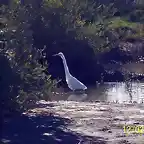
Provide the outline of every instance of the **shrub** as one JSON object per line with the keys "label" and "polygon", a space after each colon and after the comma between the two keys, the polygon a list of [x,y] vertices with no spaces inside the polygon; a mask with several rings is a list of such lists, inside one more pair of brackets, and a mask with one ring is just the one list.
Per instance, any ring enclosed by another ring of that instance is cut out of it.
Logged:
{"label": "shrub", "polygon": [[[1,15],[1,41],[3,44],[0,49],[0,55],[5,57],[8,61],[11,69],[11,73],[13,73],[13,82],[11,79],[11,82],[8,87],[11,87],[11,90],[7,93],[3,93],[3,99],[2,104],[4,101],[4,105],[9,105],[8,108],[12,107],[14,110],[17,106],[17,110],[27,108],[28,105],[31,104],[40,99],[49,99],[49,97],[51,90],[56,83],[56,82],[51,80],[51,76],[48,74],[46,74],[48,66],[46,60],[43,64],[43,65],[39,63],[39,59],[45,59],[44,53],[44,49],[39,50],[33,46],[33,34],[30,28],[30,23],[35,17],[34,13],[31,13],[31,9],[30,5],[22,5],[16,1],[12,1],[9,6],[2,6],[0,7]],[[3,75],[3,82],[6,82],[5,77],[10,74],[10,70],[7,74]],[[6,99],[5,101],[6,97],[8,97],[7,100]]]}

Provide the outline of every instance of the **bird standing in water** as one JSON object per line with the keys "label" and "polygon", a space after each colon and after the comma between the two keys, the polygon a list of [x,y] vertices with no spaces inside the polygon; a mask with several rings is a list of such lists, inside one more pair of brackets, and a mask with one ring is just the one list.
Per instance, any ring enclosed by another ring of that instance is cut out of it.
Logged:
{"label": "bird standing in water", "polygon": [[64,67],[66,80],[67,83],[69,88],[73,91],[78,90],[85,90],[88,88],[86,86],[77,79],[70,74],[69,69],[67,65],[67,64],[64,54],[61,52],[57,53],[59,54],[52,55],[55,56],[60,56],[62,59]]}

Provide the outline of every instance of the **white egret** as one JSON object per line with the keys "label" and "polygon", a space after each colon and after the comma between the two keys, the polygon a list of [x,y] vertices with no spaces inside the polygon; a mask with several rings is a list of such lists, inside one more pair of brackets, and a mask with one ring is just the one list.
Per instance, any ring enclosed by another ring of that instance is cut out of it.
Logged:
{"label": "white egret", "polygon": [[65,72],[66,81],[68,85],[69,88],[74,91],[77,90],[85,90],[88,88],[86,86],[77,79],[70,74],[69,69],[67,65],[67,64],[64,54],[61,52],[57,53],[59,54],[52,55],[55,56],[60,56],[62,58]]}

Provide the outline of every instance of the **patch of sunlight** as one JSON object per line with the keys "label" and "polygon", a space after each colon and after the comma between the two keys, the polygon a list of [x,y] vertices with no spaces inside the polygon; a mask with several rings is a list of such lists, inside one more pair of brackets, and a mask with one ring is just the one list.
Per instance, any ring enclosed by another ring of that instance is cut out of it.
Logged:
{"label": "patch of sunlight", "polygon": [[136,119],[139,118],[139,119],[143,118],[144,120],[144,115],[133,115],[128,117],[131,118],[132,120],[132,118]]}
{"label": "patch of sunlight", "polygon": [[129,120],[131,121],[122,121],[114,122],[115,125],[123,125],[121,126],[126,125],[132,125],[138,123],[134,120]]}
{"label": "patch of sunlight", "polygon": [[55,140],[61,142],[63,140],[56,138],[55,139]]}
{"label": "patch of sunlight", "polygon": [[43,133],[44,136],[51,136],[53,134],[51,133]]}
{"label": "patch of sunlight", "polygon": [[43,4],[47,7],[53,7],[58,8],[62,6],[62,5],[61,1],[57,0],[44,0],[44,3]]}
{"label": "patch of sunlight", "polygon": [[144,113],[144,110],[140,110],[140,113]]}
{"label": "patch of sunlight", "polygon": [[41,127],[45,128],[43,127],[47,127],[45,125],[41,125],[39,126],[38,124],[37,128]]}
{"label": "patch of sunlight", "polygon": [[113,19],[113,21],[112,19],[108,27],[111,28],[116,28],[123,27],[136,28],[137,27],[137,23],[131,22],[130,22],[119,17],[116,18]]}
{"label": "patch of sunlight", "polygon": [[0,140],[4,143],[8,143],[12,141],[10,140],[4,139]]}

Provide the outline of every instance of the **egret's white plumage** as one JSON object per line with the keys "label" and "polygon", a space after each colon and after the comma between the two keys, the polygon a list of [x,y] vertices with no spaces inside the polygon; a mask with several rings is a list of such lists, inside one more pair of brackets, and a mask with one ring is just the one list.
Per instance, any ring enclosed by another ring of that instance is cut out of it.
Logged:
{"label": "egret's white plumage", "polygon": [[88,88],[86,86],[77,79],[70,74],[69,69],[67,65],[67,63],[65,57],[62,52],[58,52],[60,53],[53,55],[56,56],[60,56],[62,58],[65,72],[66,80],[67,83],[69,88],[74,91],[75,90],[85,90]]}

